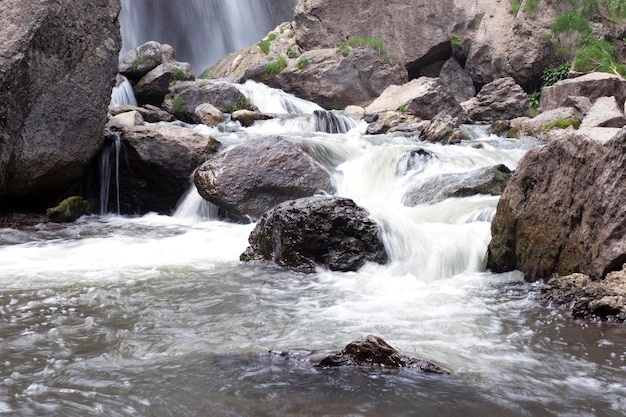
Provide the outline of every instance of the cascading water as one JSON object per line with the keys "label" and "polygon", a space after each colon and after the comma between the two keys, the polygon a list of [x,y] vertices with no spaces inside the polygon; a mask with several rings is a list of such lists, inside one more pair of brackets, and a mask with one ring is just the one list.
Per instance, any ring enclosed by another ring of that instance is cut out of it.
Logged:
{"label": "cascading water", "polygon": [[122,0],[122,10],[120,16],[123,44],[122,53],[152,40],[173,45],[178,60],[191,63],[194,71],[199,74],[229,53],[256,43],[279,24],[291,19],[296,0],[188,0],[182,1],[160,0]]}
{"label": "cascading water", "polygon": [[100,192],[99,196],[100,204],[100,214],[105,214],[110,212],[110,202],[112,192],[115,199],[115,213],[120,214],[120,155],[122,147],[122,141],[120,131],[108,130],[106,136],[112,140],[101,149],[98,161],[98,168],[100,180]]}
{"label": "cascading water", "polygon": [[134,94],[133,88],[131,84],[127,78],[119,74],[116,86],[112,89],[111,100],[109,108],[114,108],[119,106],[128,105],[137,106],[137,101]]}

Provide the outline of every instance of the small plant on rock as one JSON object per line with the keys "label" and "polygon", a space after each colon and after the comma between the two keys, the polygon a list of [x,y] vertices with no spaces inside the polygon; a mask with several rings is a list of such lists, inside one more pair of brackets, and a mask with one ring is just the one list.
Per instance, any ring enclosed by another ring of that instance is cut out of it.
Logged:
{"label": "small plant on rock", "polygon": [[281,56],[275,61],[266,65],[265,68],[264,74],[266,77],[269,76],[274,76],[278,74],[284,69],[288,66],[287,62],[285,58]]}
{"label": "small plant on rock", "polygon": [[301,70],[303,70],[308,66],[309,62],[308,58],[304,57],[300,58],[297,63],[297,68]]}

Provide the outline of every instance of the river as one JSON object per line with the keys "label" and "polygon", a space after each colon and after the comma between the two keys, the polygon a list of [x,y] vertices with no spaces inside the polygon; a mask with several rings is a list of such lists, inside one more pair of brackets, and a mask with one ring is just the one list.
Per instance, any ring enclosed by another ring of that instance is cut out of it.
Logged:
{"label": "river", "polygon": [[[192,187],[174,215],[119,216],[107,213],[83,217],[73,224],[47,223],[0,231],[0,414],[10,416],[213,416],[350,416],[379,417],[502,416],[617,417],[626,414],[626,330],[623,325],[571,319],[567,311],[549,308],[536,300],[542,285],[525,283],[520,273],[494,274],[483,267],[498,197],[480,196],[446,199],[437,203],[406,207],[404,197],[418,186],[436,188],[449,176],[503,163],[513,170],[526,151],[540,143],[532,139],[515,140],[496,137],[475,126],[465,127],[471,138],[457,145],[431,144],[411,136],[367,135],[361,122],[342,134],[316,132],[315,105],[253,83],[239,87],[264,111],[279,117],[230,133],[202,126],[189,126],[220,139],[224,148],[268,134],[281,135],[302,144],[333,173],[337,194],[356,200],[381,227],[390,262],[386,265],[367,265],[357,272],[341,273],[321,269],[308,275],[261,263],[239,262],[254,224],[236,224],[217,219]],[[337,351],[354,339],[370,334],[378,335],[404,354],[430,360],[451,370],[450,376],[423,375],[409,370],[353,369],[313,369],[304,362],[270,354],[270,350]],[[433,157],[407,163],[407,158],[420,148]]]}

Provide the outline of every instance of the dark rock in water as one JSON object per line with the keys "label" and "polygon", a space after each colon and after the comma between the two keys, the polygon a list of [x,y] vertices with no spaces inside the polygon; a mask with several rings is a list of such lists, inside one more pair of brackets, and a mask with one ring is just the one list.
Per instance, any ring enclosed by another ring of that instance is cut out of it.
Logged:
{"label": "dark rock in water", "polygon": [[42,1],[2,0],[0,7],[0,206],[19,206],[20,201],[42,207],[67,190],[70,185],[78,181],[103,144],[107,110],[115,82],[121,38],[116,18],[120,10],[120,0],[81,2],[72,0]]}
{"label": "dark rock in water", "polygon": [[221,215],[235,221],[248,222],[252,219],[258,219],[268,210],[278,204],[288,200],[311,196],[321,191],[332,192],[332,185],[329,173],[308,154],[301,145],[281,137],[266,137],[248,141],[210,159],[197,170],[195,176],[195,183],[201,196],[220,208]]}
{"label": "dark rock in water", "polygon": [[172,212],[180,198],[189,187],[191,177],[195,169],[207,159],[209,155],[217,151],[220,143],[213,138],[183,127],[173,126],[138,126],[122,129],[121,134],[123,148],[119,166],[121,183],[120,198],[121,211],[125,214],[143,214],[151,211],[167,214]]}
{"label": "dark rock in water", "polygon": [[623,165],[626,152],[626,127],[612,139],[606,142],[580,138],[575,134],[554,140],[543,147],[530,150],[519,163],[497,206],[497,212],[492,225],[492,239],[488,249],[488,268],[495,272],[521,270],[529,281],[550,278],[554,273],[563,276],[578,272],[586,274],[596,281],[605,277],[607,273],[621,269],[626,260],[626,170]]}
{"label": "dark rock in water", "polygon": [[626,321],[626,263],[621,270],[610,273],[603,281],[592,281],[589,276],[578,273],[565,276],[556,276],[549,280],[541,295],[542,300],[556,305],[572,307],[572,316],[582,318],[592,318],[622,322]]}
{"label": "dark rock in water", "polygon": [[283,203],[264,214],[249,238],[250,247],[241,256],[242,261],[263,260],[272,261],[279,265],[312,273],[317,266],[323,266],[336,271],[355,271],[367,262],[386,263],[388,259],[378,226],[368,217],[368,213],[349,199],[337,197],[310,197]]}
{"label": "dark rock in water", "polygon": [[61,223],[68,223],[74,221],[80,217],[89,213],[91,209],[89,202],[78,196],[73,196],[67,198],[56,206],[47,210],[47,214],[51,221]]}
{"label": "dark rock in water", "polygon": [[398,161],[396,168],[396,176],[406,175],[409,172],[422,172],[429,160],[431,160],[434,156],[431,152],[421,148],[418,149],[412,150],[402,155]]}
{"label": "dark rock in water", "polygon": [[318,361],[314,366],[320,368],[343,367],[350,367],[354,366],[363,367],[404,368],[409,368],[418,369],[423,372],[438,374],[449,374],[449,371],[435,364],[422,359],[412,358],[401,354],[379,337],[370,335],[368,336],[351,342],[340,352],[329,355]]}
{"label": "dark rock in water", "polygon": [[501,195],[512,175],[511,171],[504,165],[501,164],[496,166],[484,168],[465,173],[441,175],[421,185],[407,194],[404,200],[404,204],[408,206],[414,206],[418,204],[432,204],[453,197],[465,197],[482,194],[485,195]]}

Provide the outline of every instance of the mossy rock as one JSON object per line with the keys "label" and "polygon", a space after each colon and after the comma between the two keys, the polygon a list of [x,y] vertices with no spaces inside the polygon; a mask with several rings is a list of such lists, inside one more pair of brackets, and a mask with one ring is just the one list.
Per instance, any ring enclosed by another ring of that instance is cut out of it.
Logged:
{"label": "mossy rock", "polygon": [[64,200],[55,207],[47,209],[47,214],[51,221],[55,222],[64,223],[72,222],[84,215],[89,213],[91,209],[89,203],[81,197],[77,196],[72,196]]}

